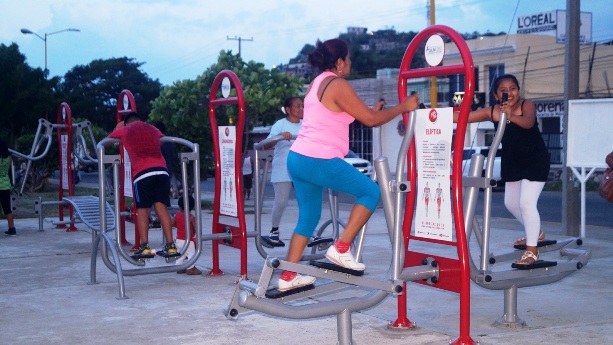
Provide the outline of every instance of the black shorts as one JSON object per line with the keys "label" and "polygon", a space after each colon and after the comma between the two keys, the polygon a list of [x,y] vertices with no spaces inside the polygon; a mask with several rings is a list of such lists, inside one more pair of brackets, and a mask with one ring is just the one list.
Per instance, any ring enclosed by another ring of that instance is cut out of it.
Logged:
{"label": "black shorts", "polygon": [[11,199],[10,190],[0,190],[0,201],[1,205],[4,215],[7,215],[12,213],[11,204]]}
{"label": "black shorts", "polygon": [[169,207],[170,205],[170,177],[164,172],[164,173],[147,176],[138,180],[134,184],[134,199],[137,209],[144,208],[151,208],[155,202],[160,202]]}

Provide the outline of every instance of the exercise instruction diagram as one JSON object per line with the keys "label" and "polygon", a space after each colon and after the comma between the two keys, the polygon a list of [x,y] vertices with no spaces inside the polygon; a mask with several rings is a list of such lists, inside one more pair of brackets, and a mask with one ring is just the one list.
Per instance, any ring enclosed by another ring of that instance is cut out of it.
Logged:
{"label": "exercise instruction diagram", "polygon": [[235,181],[235,169],[236,163],[235,159],[236,141],[236,126],[220,126],[218,129],[219,145],[220,151],[221,181],[220,212],[222,214],[235,217],[238,216]]}
{"label": "exercise instruction diagram", "polygon": [[416,236],[440,240],[451,241],[453,232],[452,225],[450,190],[450,171],[451,141],[453,133],[453,108],[435,108],[431,109],[418,109],[415,127],[415,137],[418,175],[417,184],[417,193],[415,231]]}

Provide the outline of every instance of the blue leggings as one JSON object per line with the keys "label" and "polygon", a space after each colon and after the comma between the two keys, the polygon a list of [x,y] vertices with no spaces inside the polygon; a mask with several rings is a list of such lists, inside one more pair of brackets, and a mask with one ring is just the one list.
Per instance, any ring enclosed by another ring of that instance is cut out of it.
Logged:
{"label": "blue leggings", "polygon": [[324,187],[352,195],[357,198],[355,203],[365,206],[373,213],[379,201],[380,193],[378,185],[365,175],[343,160],[338,158],[328,159],[313,158],[290,151],[287,160],[288,170],[293,181],[299,208],[299,218],[294,233],[307,237],[311,237],[320,220],[322,209],[322,193]]}

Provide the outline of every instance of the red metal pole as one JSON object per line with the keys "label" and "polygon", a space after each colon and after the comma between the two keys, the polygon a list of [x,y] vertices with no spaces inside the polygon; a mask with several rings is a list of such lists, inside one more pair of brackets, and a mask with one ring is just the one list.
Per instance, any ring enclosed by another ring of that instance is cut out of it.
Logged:
{"label": "red metal pole", "polygon": [[[440,25],[432,25],[418,34],[409,45],[401,64],[398,88],[400,102],[407,96],[407,79],[414,78],[458,74],[465,74],[465,99],[472,100],[474,92],[474,65],[469,51],[462,37],[455,31],[448,27]],[[458,258],[458,264],[460,272],[460,337],[451,344],[476,344],[470,336],[470,269],[468,261],[468,253],[463,215],[461,179],[462,175],[461,169],[463,140],[456,140],[454,144],[454,163],[452,169],[452,176],[453,210],[456,234]],[[423,41],[431,36],[441,34],[450,38],[458,48],[463,61],[462,65],[439,66],[410,70],[410,63],[416,51]],[[408,248],[408,239],[413,218],[415,185],[417,176],[415,164],[416,155],[414,142],[412,143],[408,153],[408,179],[411,184],[411,191],[407,197],[403,230],[405,238],[405,248]],[[464,137],[468,115],[470,109],[471,102],[463,102],[460,111],[460,118],[457,123],[456,130],[456,136]],[[399,320],[405,320],[406,304],[399,297]],[[405,126],[407,121],[405,116]]]}
{"label": "red metal pole", "polygon": [[[71,111],[68,105],[64,103],[66,108],[66,121],[67,143],[67,147],[68,151],[66,156],[68,160],[67,170],[68,172],[68,196],[74,196],[74,183],[72,171],[73,169],[73,162],[72,158],[73,154],[72,135],[72,116]],[[78,230],[75,225],[71,223],[66,231],[69,232],[77,231]],[[71,205],[68,206],[69,211],[69,215],[71,220],[73,219],[74,211],[74,207]]]}
{"label": "red metal pole", "polygon": [[[209,110],[210,124],[212,131],[215,165],[215,185],[214,204],[212,226],[212,233],[218,232],[217,226],[219,221],[220,213],[221,176],[219,139],[217,123],[215,117],[215,107],[211,104],[209,104]],[[223,275],[223,271],[220,270],[219,265],[219,240],[212,240],[212,262],[213,266],[211,271],[208,274],[212,276]]]}
{"label": "red metal pole", "polygon": [[[232,239],[241,241],[230,245],[240,250],[240,262],[241,278],[247,279],[247,236],[242,189],[242,145],[245,111],[245,102],[241,85],[237,76],[230,69],[219,72],[212,84],[209,100],[209,117],[214,145],[215,167],[215,194],[212,229],[213,233],[223,233],[225,228],[230,228]],[[235,179],[231,185],[235,191],[237,206],[236,217],[239,223],[238,228],[219,223],[221,205],[220,201],[221,189],[221,158],[219,132],[215,111],[218,105],[238,105],[238,117],[235,129],[234,156],[234,173]],[[223,273],[219,268],[219,240],[214,240],[212,248],[213,268],[208,275],[218,275]],[[229,97],[231,85],[235,86],[236,97]],[[221,86],[223,98],[216,98],[220,87]],[[230,85],[221,85],[226,79],[230,80]]]}
{"label": "red metal pole", "polygon": [[[58,124],[63,124],[66,132],[66,146],[63,147],[61,138],[63,129],[58,127],[58,135],[60,159],[60,176],[59,201],[62,201],[64,194],[63,187],[63,164],[66,163],[66,169],[68,185],[68,196],[74,196],[74,187],[72,175],[72,156],[73,152],[72,147],[72,116],[70,108],[67,103],[64,102],[59,106],[57,120]],[[59,203],[59,220],[63,222],[63,205]],[[68,205],[70,220],[73,220],[74,210],[73,205]],[[73,232],[78,230],[72,222],[65,231],[69,232]],[[57,228],[64,228],[65,224],[58,224]],[[65,154],[65,162],[62,160]]]}
{"label": "red metal pole", "polygon": [[[63,155],[62,153],[66,150],[63,146],[62,137],[62,130],[59,126],[56,131],[58,140],[58,149],[60,162],[59,171],[59,182],[58,201],[62,200],[64,195],[63,188],[63,180],[64,174],[63,163],[64,161],[62,157]],[[64,218],[63,209],[63,205],[60,203],[58,207],[59,215],[59,221],[62,222]],[[56,225],[56,228],[64,228],[66,225],[59,223],[61,224]],[[60,119],[60,112],[58,112],[58,124],[62,123]],[[60,111],[64,107],[60,106]]]}
{"label": "red metal pole", "polygon": [[[128,113],[137,110],[135,101],[132,92],[124,88],[118,97],[116,109],[116,125],[123,121],[123,116]],[[121,142],[119,146],[120,160],[120,179],[119,183],[120,203],[120,210],[124,211],[127,210],[124,191],[125,185],[125,153],[123,145]],[[135,224],[135,239],[134,244],[131,250],[136,251],[140,245],[140,239],[138,229],[138,218],[135,206],[134,204],[130,211],[130,220]],[[121,241],[122,245],[130,245],[126,238],[125,224],[126,222],[125,217],[121,217],[120,225],[122,230]]]}

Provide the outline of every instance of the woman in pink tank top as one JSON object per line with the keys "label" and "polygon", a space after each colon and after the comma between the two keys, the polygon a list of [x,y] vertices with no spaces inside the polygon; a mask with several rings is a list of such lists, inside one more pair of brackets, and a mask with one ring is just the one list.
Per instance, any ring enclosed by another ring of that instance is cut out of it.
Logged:
{"label": "woman in pink tank top", "polygon": [[[412,95],[394,107],[383,109],[384,102],[377,103],[372,110],[357,95],[354,89],[344,78],[350,74],[351,66],[348,45],[339,38],[323,42],[317,41],[315,50],[308,55],[308,63],[322,71],[311,84],[304,100],[303,125],[288,155],[287,165],[295,188],[299,209],[299,219],[291,239],[287,258],[288,262],[299,262],[304,250],[320,219],[322,204],[322,189],[327,188],[354,195],[356,200],[344,230],[335,244],[328,249],[325,257],[338,266],[359,271],[365,270],[365,265],[355,261],[350,249],[350,244],[361,228],[367,222],[379,201],[380,192],[377,184],[342,159],[349,149],[349,124],[356,119],[367,126],[376,126],[389,122],[401,114],[416,109],[419,104],[419,95]],[[281,292],[312,284],[316,278],[299,274],[285,270],[281,276],[278,287]]]}

